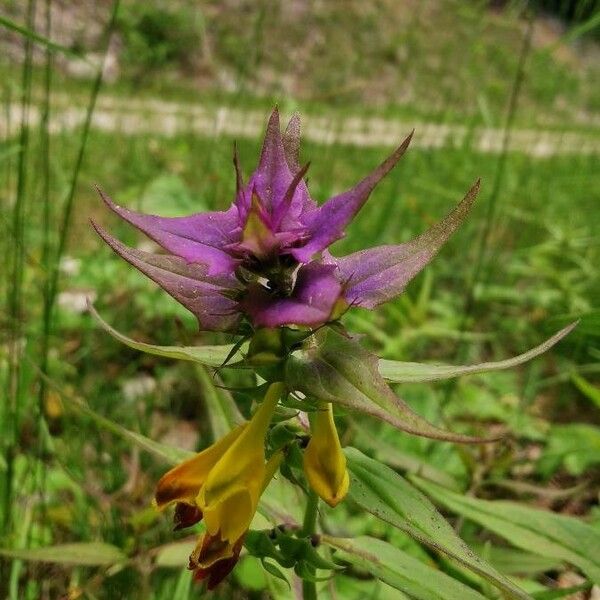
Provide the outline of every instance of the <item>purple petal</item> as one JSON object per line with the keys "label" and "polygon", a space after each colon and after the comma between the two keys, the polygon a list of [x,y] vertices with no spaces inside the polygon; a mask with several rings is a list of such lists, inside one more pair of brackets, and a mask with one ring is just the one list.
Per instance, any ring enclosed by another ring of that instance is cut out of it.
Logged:
{"label": "purple petal", "polygon": [[309,231],[310,239],[305,246],[293,250],[292,254],[299,262],[308,262],[315,253],[324,249],[343,236],[346,227],[366,202],[373,189],[396,164],[408,148],[412,137],[412,132],[395,151],[370,174],[350,190],[332,198],[319,208],[306,215],[304,221]]}
{"label": "purple petal", "polygon": [[[294,167],[288,163],[288,155],[292,161],[294,149],[289,144],[296,119],[291,119],[292,130],[286,132],[288,148],[287,153],[284,147],[284,141],[281,134],[278,109],[274,109],[268,123],[258,167],[251,177],[246,190],[246,196],[255,188],[269,213],[274,214],[285,197],[288,190],[292,184]],[[277,217],[284,228],[289,219],[297,226],[296,220],[303,211],[315,209],[315,204],[310,198],[305,182],[301,181],[294,186],[292,197],[288,203],[285,215]]]}
{"label": "purple petal", "polygon": [[278,109],[274,109],[269,119],[258,167],[252,177],[256,190],[268,212],[272,212],[283,197],[292,180],[292,175],[286,160],[281,134]]}
{"label": "purple petal", "polygon": [[336,304],[342,292],[342,286],[334,274],[336,269],[335,265],[325,265],[317,263],[310,263],[300,268],[298,272],[296,282],[292,296],[287,298],[277,298],[264,288],[258,285],[250,288],[247,296],[241,304],[244,311],[249,315],[256,326],[273,327],[291,324],[311,326],[318,326],[328,321]]}
{"label": "purple petal", "polygon": [[328,257],[327,259],[338,266],[340,279],[346,282],[345,298],[349,303],[367,308],[372,308],[395,297],[402,292],[409,281],[424,268],[461,224],[469,212],[479,191],[480,183],[478,179],[460,203],[443,219],[417,238],[403,244],[381,246],[357,252],[341,258]]}
{"label": "purple petal", "polygon": [[299,113],[295,112],[290,119],[282,138],[286,160],[291,171],[295,175],[300,169],[299,157],[301,128],[301,121]]}
{"label": "purple petal", "polygon": [[233,206],[227,211],[199,213],[186,217],[177,217],[173,218],[142,214],[116,205],[108,196],[98,189],[102,198],[110,209],[150,237],[168,251],[190,262],[201,263],[207,266],[209,274],[230,273],[235,269],[235,261],[222,250],[223,246],[236,240],[239,235],[239,221],[237,208]]}
{"label": "purple petal", "polygon": [[[291,207],[298,190],[302,186],[307,187],[304,181],[304,177],[311,163],[307,163],[304,167],[298,169],[288,187],[283,198],[273,212],[272,223],[274,228],[278,228],[283,224],[285,229],[293,228],[298,228],[300,225],[299,221],[295,220],[292,214]],[[300,193],[303,194],[302,190]]]}
{"label": "purple petal", "polygon": [[221,331],[231,330],[238,323],[239,315],[236,310],[237,303],[223,294],[227,292],[235,291],[238,285],[234,276],[208,276],[206,267],[199,264],[189,264],[182,258],[170,255],[158,255],[131,248],[121,243],[98,225],[91,222],[96,231],[115,252],[159,285],[197,317],[201,329]]}

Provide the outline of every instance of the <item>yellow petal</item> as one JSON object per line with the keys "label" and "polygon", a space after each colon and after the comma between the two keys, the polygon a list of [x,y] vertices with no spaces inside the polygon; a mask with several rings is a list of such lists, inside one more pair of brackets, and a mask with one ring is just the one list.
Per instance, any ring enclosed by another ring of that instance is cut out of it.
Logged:
{"label": "yellow petal", "polygon": [[[221,497],[219,501],[206,507],[203,512],[203,518],[208,533],[214,536],[218,534],[225,540],[236,540],[246,532],[255,514],[258,502],[253,496],[249,488],[239,484],[237,488],[230,488],[228,495]],[[282,451],[278,451],[270,457],[263,469],[263,481],[258,493],[259,497],[272,479],[284,456]]]}
{"label": "yellow petal", "polygon": [[161,510],[170,504],[176,502],[184,502],[193,503],[200,489],[204,483],[210,471],[231,445],[240,435],[247,425],[247,423],[239,426],[197,455],[181,463],[166,473],[158,482],[155,495],[155,505]]}
{"label": "yellow petal", "polygon": [[305,474],[311,487],[319,497],[332,507],[336,506],[346,495],[349,487],[349,477],[346,467],[346,459],[343,453],[333,418],[332,404],[328,403],[322,405],[319,410],[311,415],[311,428],[312,436],[307,447],[304,452],[303,463]]}
{"label": "yellow petal", "polygon": [[261,405],[241,434],[223,455],[211,470],[202,487],[196,501],[203,514],[208,529],[214,536],[219,530],[223,539],[234,541],[248,528],[256,510],[267,472],[265,463],[264,448],[265,436],[275,408],[283,390],[283,384],[278,383],[270,386]]}
{"label": "yellow petal", "polygon": [[265,258],[272,252],[277,245],[277,240],[271,230],[265,222],[261,214],[263,211],[260,200],[257,195],[253,192],[250,209],[242,234],[242,243],[247,248],[258,258]]}
{"label": "yellow petal", "polygon": [[223,540],[234,541],[244,534],[249,527],[256,511],[257,506],[251,493],[247,487],[240,487],[231,491],[228,495],[219,499],[219,501],[208,506],[203,511],[203,517],[207,530],[211,535],[215,535],[219,534]]}

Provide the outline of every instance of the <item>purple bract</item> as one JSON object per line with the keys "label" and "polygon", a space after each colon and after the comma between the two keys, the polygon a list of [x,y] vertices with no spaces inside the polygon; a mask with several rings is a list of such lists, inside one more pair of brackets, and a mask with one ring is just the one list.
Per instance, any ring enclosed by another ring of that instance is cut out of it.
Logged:
{"label": "purple bract", "polygon": [[335,318],[349,305],[372,308],[395,297],[432,258],[465,218],[478,192],[479,182],[475,183],[456,208],[424,234],[404,244],[375,247],[338,258],[332,256],[326,249],[343,236],[347,226],[363,205],[376,185],[396,164],[408,147],[412,134],[370,174],[350,190],[330,198],[320,207],[311,199],[304,177],[308,167],[299,165],[300,120],[297,114],[292,117],[283,135],[280,130],[279,115],[275,108],[269,120],[258,167],[244,185],[236,152],[234,158],[237,181],[237,195],[229,210],[172,218],[141,214],[116,205],[104,193],[99,192],[109,208],[157,242],[169,254],[154,254],[127,247],[93,222],[95,229],[114,251],[152,279],[196,316],[202,329],[234,331],[242,318],[246,318],[255,326],[273,327],[291,325],[315,327]]}

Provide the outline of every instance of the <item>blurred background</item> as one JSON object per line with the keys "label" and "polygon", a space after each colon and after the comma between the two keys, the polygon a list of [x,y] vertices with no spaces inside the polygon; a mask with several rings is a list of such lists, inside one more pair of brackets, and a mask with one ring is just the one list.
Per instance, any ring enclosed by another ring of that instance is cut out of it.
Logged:
{"label": "blurred background", "polygon": [[[463,378],[452,384],[406,385],[396,389],[421,415],[460,431],[505,434],[502,444],[466,448],[402,435],[384,425],[340,414],[344,444],[352,444],[402,472],[417,472],[435,482],[481,499],[507,499],[583,519],[600,529],[598,498],[600,475],[600,279],[600,170],[600,13],[598,1],[308,0],[137,1],[1,0],[0,5],[0,273],[0,597],[13,599],[86,598],[182,599],[200,597],[184,567],[189,540],[173,548],[169,521],[150,507],[154,484],[166,466],[114,434],[114,422],[155,439],[194,450],[212,442],[208,406],[217,389],[201,368],[130,351],[101,330],[86,311],[86,297],[115,328],[138,340],[167,345],[229,342],[228,336],[199,333],[192,315],[100,243],[87,222],[93,217],[131,246],[153,247],[104,209],[92,185],[97,184],[123,206],[168,216],[226,207],[233,198],[232,142],[236,139],[246,177],[255,168],[266,118],[276,103],[285,117],[300,110],[304,126],[303,160],[310,160],[309,189],[319,202],[355,183],[414,128],[413,147],[377,190],[333,252],[341,254],[377,244],[406,242],[443,216],[481,176],[481,196],[468,221],[401,298],[372,313],[355,309],[343,321],[382,357],[400,360],[469,363],[500,359],[523,352],[573,320],[580,319],[578,329],[543,357],[512,371]],[[447,516],[466,541],[531,591],[582,584],[581,575],[561,561],[492,534],[480,523],[449,512]],[[292,598],[294,593],[248,556],[213,598]],[[323,525],[339,534],[370,533],[390,540],[424,561],[435,560],[408,538],[381,525],[348,504],[323,514]],[[406,598],[351,568],[324,586],[324,598]],[[88,560],[49,553],[41,563],[31,549],[80,541],[107,543]],[[79,401],[110,420],[107,424],[76,409]],[[124,566],[112,567],[115,549],[130,558]],[[249,381],[224,375],[227,383],[239,386]],[[594,593],[586,586],[575,598],[589,598]]]}

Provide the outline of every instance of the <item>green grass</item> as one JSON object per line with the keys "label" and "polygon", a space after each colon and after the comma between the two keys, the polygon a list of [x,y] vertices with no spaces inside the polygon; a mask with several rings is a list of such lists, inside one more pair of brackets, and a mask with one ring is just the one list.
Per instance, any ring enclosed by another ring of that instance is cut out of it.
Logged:
{"label": "green grass", "polygon": [[[481,226],[488,194],[486,184],[496,169],[497,157],[450,150],[428,151],[411,150],[394,173],[383,183],[335,250],[340,254],[379,243],[401,242],[418,233],[452,206],[478,175],[485,182],[478,207],[429,269],[412,283],[404,296],[374,314],[357,310],[345,319],[352,330],[369,334],[368,343],[387,357],[408,360],[450,360],[460,339],[468,341],[468,361],[505,357],[533,345],[574,314],[589,320],[599,285],[594,268],[600,249],[593,239],[595,199],[590,193],[597,179],[592,158],[556,158],[538,162],[517,154],[508,158],[507,175],[498,200],[498,224],[491,239],[490,268],[486,286],[478,290],[468,328],[478,332],[472,337],[460,331],[464,290],[475,259],[473,242]],[[128,243],[137,244],[138,235],[107,213],[91,188],[91,181],[98,182],[121,203],[167,214],[189,211],[190,207],[221,208],[230,200],[235,186],[230,165],[231,139],[205,140],[183,137],[158,142],[147,137],[120,138],[92,132],[88,143],[67,254],[80,261],[79,273],[64,279],[63,289],[98,293],[97,305],[106,319],[131,336],[163,344],[213,341],[214,336],[196,334],[193,318],[99,242],[86,221],[96,217]],[[50,420],[52,450],[46,461],[48,488],[48,521],[37,524],[31,535],[34,543],[98,538],[128,549],[152,547],[169,539],[167,523],[145,512],[161,467],[144,455],[132,475],[135,451],[68,411]],[[164,428],[205,419],[193,369],[124,349],[98,329],[87,315],[78,315],[63,307],[58,311],[50,372],[62,388],[76,390],[100,413],[128,427],[155,436]],[[581,367],[585,373],[594,359],[590,352],[599,331],[573,334],[549,354],[518,372],[463,380],[445,411],[458,427],[463,419],[492,420],[515,435],[523,452],[533,442],[542,441],[553,421],[589,420],[589,401],[567,380],[542,389],[546,377]],[[385,150],[305,145],[302,156],[312,159],[310,178],[312,193],[320,200],[351,183],[381,158]],[[458,451],[447,445],[400,436],[378,424],[379,436],[399,452],[415,456],[466,485],[470,477]],[[404,386],[400,391],[421,413],[435,419],[444,386]],[[39,304],[36,300],[36,266],[29,269],[27,332],[33,339],[39,329]],[[159,386],[141,398],[125,400],[122,386],[142,374],[153,378]],[[52,169],[57,171],[77,140],[55,138]],[[240,153],[248,171],[258,151],[258,143],[241,142]],[[140,575],[119,575],[113,583],[121,593],[138,585]],[[512,463],[491,461],[489,476],[511,476]],[[19,469],[32,469],[37,462],[24,445]],[[24,508],[14,507],[12,539],[18,534]],[[33,209],[28,216],[28,230],[35,240],[39,217]],[[135,494],[121,491],[132,476],[136,476]],[[26,417],[20,425],[25,431],[34,425]],[[30,264],[34,264],[35,244],[29,246]],[[543,486],[544,479],[534,475],[532,479]],[[39,566],[26,571],[34,578]]]}
{"label": "green grass", "polygon": [[[122,7],[117,25],[124,46],[119,62],[122,75],[115,83],[105,84],[105,92],[125,97],[160,99],[268,110],[276,101],[291,111],[299,105],[314,114],[333,110],[363,117],[367,115],[501,127],[525,29],[521,3],[510,4],[504,11],[490,10],[486,2],[467,4],[453,0],[432,0],[416,3],[415,10],[404,9],[393,0],[384,0],[365,6],[358,0],[312,7],[298,16],[268,0],[262,0],[254,10],[225,10],[218,1],[206,3],[202,10],[181,6],[175,10],[159,0],[149,3],[130,3]],[[530,58],[516,118],[516,126],[587,129],[600,104],[597,50],[593,40],[585,37],[585,27],[562,28],[541,13],[536,21]],[[81,81],[56,72],[56,89],[74,98],[82,96]],[[0,72],[5,82],[15,80],[11,62],[0,59]],[[174,37],[171,30],[182,18],[187,25]],[[71,50],[81,52],[77,34],[72,32]]]}
{"label": "green grass", "polygon": [[[18,169],[17,138],[6,138],[0,147],[1,231],[5,252],[12,253],[18,240],[7,215],[17,214],[24,244],[19,307],[10,307],[15,277],[2,277],[0,376],[9,376],[11,342],[21,348],[19,405],[1,403],[16,412],[1,422],[0,488],[11,490],[10,502],[2,506],[5,529],[0,548],[24,548],[79,541],[103,541],[121,548],[133,561],[121,570],[1,561],[0,592],[12,599],[54,598],[81,586],[83,597],[163,599],[198,597],[185,570],[153,566],[148,551],[173,540],[168,521],[149,506],[154,484],[166,467],[69,407],[68,397],[84,398],[95,411],[124,426],[157,439],[181,440],[191,433],[192,445],[202,447],[212,439],[200,379],[193,366],[131,351],[100,331],[88,314],[69,308],[67,295],[57,304],[49,334],[48,372],[51,381],[38,403],[44,319],[44,293],[52,268],[44,249],[60,240],[61,207],[76,176],[73,212],[66,233],[59,292],[97,294],[96,306],[107,321],[133,338],[160,344],[187,344],[226,341],[228,336],[196,332],[194,318],[102,244],[88,224],[92,216],[130,245],[142,238],[106,211],[93,189],[95,182],[122,205],[170,215],[227,207],[235,190],[230,138],[205,139],[187,135],[165,138],[102,133],[92,128],[78,167],[81,130],[56,132],[47,140],[43,131],[31,130],[28,151],[22,154],[21,204],[14,204]],[[447,362],[462,354],[467,362],[497,359],[524,351],[577,317],[579,329],[544,356],[514,371],[462,378],[452,391],[444,384],[398,386],[397,391],[423,416],[461,431],[506,434],[506,441],[493,447],[467,448],[401,435],[384,425],[340,414],[344,444],[354,444],[403,472],[416,471],[438,483],[485,498],[509,498],[567,514],[576,514],[598,527],[600,515],[593,492],[599,478],[597,453],[590,452],[600,439],[600,414],[597,403],[600,315],[598,310],[600,249],[597,233],[600,180],[595,156],[536,158],[509,153],[499,187],[487,253],[468,316],[464,308],[500,158],[463,148],[435,150],[412,149],[378,189],[333,252],[342,254],[373,245],[406,241],[446,214],[478,176],[484,182],[479,200],[468,221],[400,298],[373,313],[356,309],[344,317],[349,330],[365,334],[364,343],[386,358]],[[311,54],[305,68],[311,74],[305,88],[282,104],[316,114],[335,110],[337,115],[370,114],[502,125],[516,62],[509,45],[520,40],[514,14],[459,13],[457,35],[431,36],[441,21],[433,19],[400,29],[412,52],[393,76],[408,75],[418,98],[405,106],[394,102],[362,104],[374,68],[390,50],[392,22],[380,40],[372,41],[367,25],[374,27],[392,6],[385,1],[353,22],[344,16],[321,62]],[[572,127],[570,109],[592,110],[595,100],[585,89],[579,72],[568,73],[536,49],[528,65],[516,125],[532,127],[550,115],[557,127]],[[267,11],[260,22],[256,12],[235,22],[231,14],[206,13],[218,39],[215,59],[247,71],[250,59],[265,69],[286,67],[286,45],[298,43],[298,30],[269,40],[262,34],[285,16]],[[304,144],[301,157],[311,161],[309,189],[319,202],[349,186],[379,162],[389,149]],[[418,558],[468,581],[468,576],[347,503],[322,515],[329,531],[383,537]],[[248,558],[214,597],[237,598],[285,597],[285,589]],[[189,84],[154,74],[135,96],[147,94],[196,101]],[[466,541],[492,556],[506,545],[472,522],[453,521]],[[224,102],[267,110],[271,97],[208,90],[199,97],[204,102]],[[363,598],[375,585],[349,572],[337,577],[340,597]],[[89,88],[53,72],[53,89],[72,95],[78,106],[89,99]],[[531,589],[568,569],[544,564],[521,576]],[[448,55],[439,68],[464,86],[444,81],[439,111],[426,94],[442,75],[430,65]],[[255,165],[260,141],[239,140],[239,150],[246,175]],[[4,89],[4,103],[21,91],[13,69]],[[359,28],[356,49],[373,44],[370,56],[348,48],[346,37]],[[250,58],[235,48],[235,40],[247,48],[249,35],[260,47]],[[561,87],[572,108],[556,110],[553,97]],[[131,79],[104,91],[133,96]],[[483,77],[478,98],[464,106],[466,91]],[[34,92],[41,93],[44,71],[33,69]],[[247,376],[224,375],[228,384],[247,385]],[[314,28],[325,27],[324,16],[312,15]],[[356,90],[344,90],[344,82],[356,80]],[[551,495],[555,488],[568,490],[560,497]]]}

